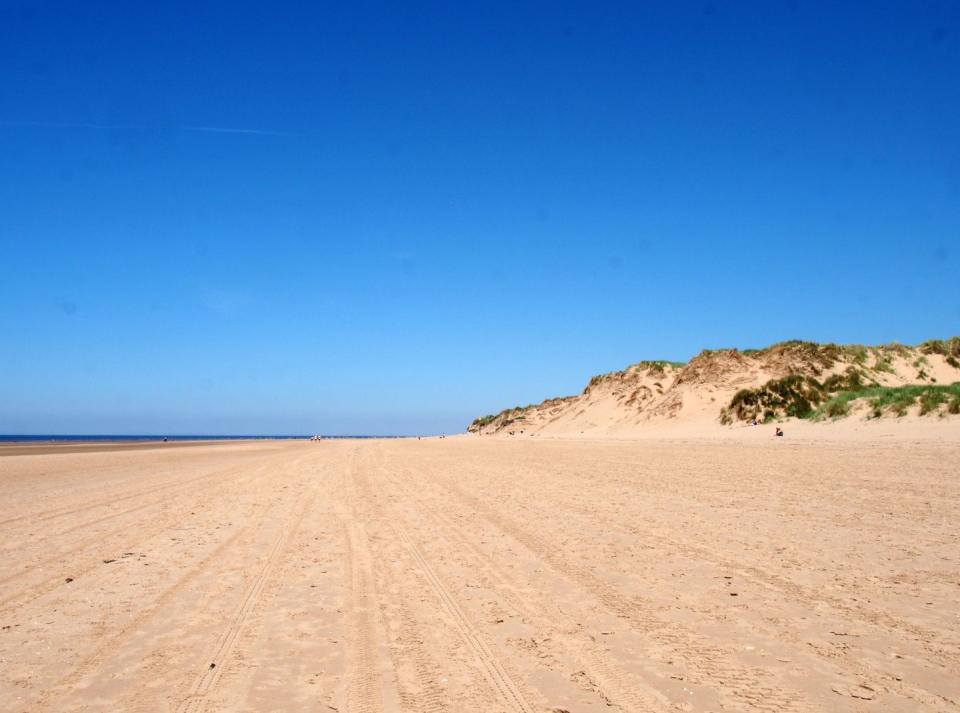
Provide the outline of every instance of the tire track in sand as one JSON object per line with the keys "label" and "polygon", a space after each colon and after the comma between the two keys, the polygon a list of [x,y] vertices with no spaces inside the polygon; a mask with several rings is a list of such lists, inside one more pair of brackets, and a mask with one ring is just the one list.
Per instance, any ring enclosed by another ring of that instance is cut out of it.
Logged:
{"label": "tire track in sand", "polygon": [[348,710],[352,713],[377,713],[384,710],[381,677],[378,664],[377,609],[377,599],[372,560],[366,530],[363,524],[353,517],[345,523],[350,582],[350,630],[352,634],[348,656]]}
{"label": "tire track in sand", "polygon": [[177,713],[199,713],[207,708],[209,697],[221,679],[226,663],[245,624],[258,602],[272,570],[279,556],[298,529],[305,515],[312,505],[316,496],[315,492],[303,502],[290,525],[283,528],[270,549],[266,562],[250,584],[229,624],[220,636],[206,665],[194,683],[190,692],[177,708]]}
{"label": "tire track in sand", "polygon": [[[386,522],[410,555],[452,621],[461,639],[465,643],[481,666],[482,671],[493,689],[509,711],[516,713],[534,713],[534,707],[530,705],[518,686],[502,666],[493,652],[434,570],[423,551],[409,535],[400,519],[381,510],[380,519]],[[359,470],[353,484],[356,489],[368,490],[365,473]]]}
{"label": "tire track in sand", "polygon": [[647,604],[638,598],[626,596],[584,566],[563,559],[560,549],[521,527],[510,518],[500,514],[477,498],[465,492],[447,478],[442,485],[451,493],[525,547],[558,572],[588,592],[612,614],[628,623],[637,632],[676,653],[692,671],[698,671],[706,685],[719,685],[718,692],[723,698],[729,698],[753,711],[766,711],[770,713],[813,711],[814,707],[797,693],[765,684],[766,675],[760,670],[742,666],[730,661],[727,653],[676,624],[665,622],[654,615]]}
{"label": "tire track in sand", "polygon": [[[635,713],[662,711],[670,701],[657,691],[640,687],[611,659],[609,654],[591,640],[580,640],[573,646],[553,636],[553,643],[564,649],[565,654],[575,661],[585,675],[588,683],[607,704]],[[556,626],[559,610],[549,622],[542,611],[511,592],[511,587],[519,589],[526,583],[514,581],[484,552],[445,514],[432,508],[383,467],[382,472],[390,484],[407,498],[418,504],[418,511],[434,521],[434,530],[443,531],[447,541],[459,541],[461,553],[469,551],[472,555],[466,562],[473,572],[481,572],[492,581],[499,583],[496,594],[526,620],[535,623],[545,632]],[[561,616],[569,630],[578,628],[580,623]]]}
{"label": "tire track in sand", "polygon": [[[383,613],[383,620],[392,623],[394,627],[384,626],[384,631],[394,669],[399,706],[406,713],[446,713],[452,709],[447,692],[441,681],[449,672],[447,667],[438,665],[434,655],[424,643],[424,626],[435,626],[434,610],[430,611],[429,623],[425,624],[422,616],[417,616],[411,603],[424,600],[429,586],[413,567],[398,568],[392,565],[409,555],[391,532],[389,537],[376,538],[375,562],[381,565],[374,568],[374,574],[378,579],[378,589],[388,592],[386,607],[392,609],[392,614]],[[377,521],[383,521],[383,510],[371,495],[365,477],[356,476],[350,492],[357,496],[362,488],[365,505],[376,508]],[[458,702],[462,709],[464,700]]]}
{"label": "tire track in sand", "polygon": [[67,694],[82,678],[101,669],[105,660],[115,652],[122,642],[139,629],[190,582],[204,573],[209,564],[213,562],[235,543],[249,530],[251,526],[243,526],[233,533],[193,566],[151,604],[99,646],[72,670],[55,686],[40,695],[37,705],[41,709]]}
{"label": "tire track in sand", "polygon": [[[263,523],[265,515],[277,507],[277,500],[272,502],[260,501],[255,503],[253,510],[244,517],[244,523],[200,559],[194,563],[150,603],[98,645],[94,651],[63,676],[58,683],[44,691],[37,700],[36,710],[60,711],[62,707],[53,708],[48,706],[66,696],[85,678],[103,670],[105,664],[127,640],[143,629],[145,624],[157,615],[194,581],[209,573],[212,565],[223,558],[224,554],[255,529],[253,523]],[[262,530],[261,524],[255,530]]]}
{"label": "tire track in sand", "polygon": [[[928,655],[923,664],[946,670],[957,661],[956,642],[944,642],[937,633],[907,621],[898,620],[881,610],[871,609],[858,602],[850,603],[828,593],[797,584],[788,579],[749,564],[741,563],[724,556],[708,546],[623,525],[606,517],[603,521],[604,530],[641,538],[649,544],[657,544],[663,551],[678,552],[693,560],[705,562],[808,607],[821,606],[833,608],[846,620],[900,635],[904,634]],[[935,707],[943,704],[945,699],[938,694],[907,682],[866,662],[848,662],[839,675],[861,681],[879,682],[898,694],[921,704]],[[603,514],[582,510],[582,504],[574,500],[562,499],[557,501],[568,515],[575,513],[585,521],[599,522]],[[780,626],[754,624],[763,633],[783,641],[787,639],[787,634]],[[838,665],[835,657],[828,655],[820,647],[812,646],[807,648],[808,653],[834,666]],[[540,514],[549,514],[539,507]]]}
{"label": "tire track in sand", "polygon": [[462,639],[471,649],[482,666],[487,678],[509,709],[521,713],[533,713],[534,709],[526,700],[518,687],[503,668],[480,634],[473,626],[465,614],[434,571],[421,549],[411,538],[399,522],[394,520],[393,525],[399,539],[403,543],[434,590],[444,609],[450,616]]}
{"label": "tire track in sand", "polygon": [[[143,488],[132,492],[127,490],[118,495],[89,502],[81,505],[58,508],[39,513],[30,513],[10,518],[0,521],[0,527],[28,519],[31,523],[44,522],[64,516],[111,505],[175,488],[194,484],[218,476],[237,471],[242,471],[250,467],[251,463],[245,463],[241,465],[233,465],[194,477],[173,482],[166,482],[159,486]],[[271,456],[263,456],[256,459],[254,463],[269,459]]]}
{"label": "tire track in sand", "polygon": [[384,667],[380,666],[379,607],[374,567],[366,525],[372,518],[360,506],[368,504],[361,496],[361,489],[365,482],[361,465],[358,461],[361,451],[359,447],[353,447],[350,456],[350,463],[346,463],[336,490],[335,516],[340,522],[346,549],[347,590],[350,595],[346,607],[348,614],[347,630],[350,634],[346,653],[347,709],[350,713],[380,713],[385,710]]}
{"label": "tire track in sand", "polygon": [[443,688],[439,684],[438,671],[431,657],[424,651],[420,631],[421,623],[416,619],[405,601],[401,599],[397,603],[399,615],[399,636],[401,643],[405,643],[403,658],[407,660],[413,669],[418,688],[413,691],[401,688],[399,695],[401,702],[406,710],[418,713],[444,713],[451,710],[445,699]]}
{"label": "tire track in sand", "polygon": [[[664,551],[679,552],[694,560],[711,562],[718,567],[732,572],[769,590],[777,592],[807,606],[815,605],[833,608],[845,618],[895,634],[908,636],[929,654],[931,663],[947,669],[960,663],[960,641],[944,639],[942,632],[893,616],[882,609],[869,607],[856,599],[848,600],[832,595],[821,588],[808,587],[771,572],[767,569],[736,561],[722,555],[708,545],[658,534],[649,530],[624,525],[601,512],[585,509],[581,501],[562,491],[556,491],[552,494],[558,498],[557,502],[569,512],[574,512],[585,521],[598,523],[598,518],[604,518],[604,529],[638,537],[649,543],[656,542]],[[716,505],[717,500],[706,498],[706,502]],[[952,586],[957,582],[951,578],[945,583]],[[644,481],[644,487],[649,487],[650,481]]]}
{"label": "tire track in sand", "polygon": [[[150,526],[137,528],[135,540],[128,539],[131,528],[129,524],[125,524],[84,540],[75,546],[64,549],[54,555],[32,563],[26,572],[19,572],[0,579],[0,584],[15,581],[22,582],[26,574],[33,572],[40,572],[49,567],[62,563],[67,564],[70,556],[90,550],[90,554],[98,550],[103,550],[113,537],[120,540],[117,544],[117,549],[136,550],[140,544],[149,540],[169,529],[175,524],[179,515],[174,511]],[[57,573],[30,585],[29,589],[10,593],[0,599],[0,613],[4,613],[24,606],[64,585],[64,579],[61,573]],[[105,563],[95,557],[85,566],[71,568],[70,572],[73,579],[77,579],[96,569],[105,567]],[[205,491],[201,497],[194,503],[193,508],[202,508],[203,504],[217,497],[217,492]],[[266,472],[263,468],[244,479],[245,483],[256,480]],[[143,508],[166,504],[171,501],[165,500],[143,506]]]}

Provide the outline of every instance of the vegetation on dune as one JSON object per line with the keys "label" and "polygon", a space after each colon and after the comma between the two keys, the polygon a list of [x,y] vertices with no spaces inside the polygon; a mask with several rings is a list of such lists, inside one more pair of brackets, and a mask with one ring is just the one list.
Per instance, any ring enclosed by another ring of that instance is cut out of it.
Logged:
{"label": "vegetation on dune", "polygon": [[761,387],[741,390],[735,394],[728,406],[721,411],[721,423],[728,424],[738,420],[747,421],[758,419],[766,421],[782,417],[808,418],[820,404],[829,399],[831,394],[846,391],[859,391],[877,384],[861,370],[851,366],[844,373],[831,375],[822,382],[811,376],[796,374],[769,381]]}
{"label": "vegetation on dune", "polygon": [[[893,360],[897,357],[908,358],[915,353],[910,347],[894,342],[884,345],[873,347],[858,344],[840,345],[833,343],[820,344],[803,340],[787,340],[763,349],[746,349],[739,351],[742,355],[756,358],[778,354],[787,354],[803,361],[814,368],[814,373],[819,369],[827,369],[841,362],[846,362],[862,368],[893,373]],[[924,354],[936,353],[960,358],[960,338],[956,337],[948,340],[932,340],[919,347]],[[735,350],[705,350],[702,354],[709,354],[714,352]],[[874,366],[867,364],[872,355]]]}
{"label": "vegetation on dune", "polygon": [[668,368],[678,369],[686,366],[686,363],[666,360],[649,360],[639,362],[622,371],[613,371],[595,375],[589,381],[584,393],[607,380],[623,376],[629,373],[633,370],[641,370],[646,369],[652,373],[659,374],[665,373]]}
{"label": "vegetation on dune", "polygon": [[646,369],[652,372],[659,373],[665,373],[668,368],[678,369],[687,366],[685,362],[672,361],[668,360],[645,360],[637,363],[635,366],[639,368]]}
{"label": "vegetation on dune", "polygon": [[826,378],[823,383],[823,390],[828,393],[834,393],[842,391],[858,391],[868,387],[877,385],[877,382],[871,379],[867,381],[869,377],[865,376],[864,372],[854,367],[849,367],[843,374],[834,374]]}
{"label": "vegetation on dune", "polygon": [[946,404],[948,413],[953,414],[960,414],[960,381],[949,385],[928,385],[924,384],[893,387],[875,386],[853,391],[843,391],[833,396],[809,416],[814,420],[840,417],[848,414],[852,402],[861,399],[866,399],[869,406],[869,417],[878,419],[888,412],[897,416],[906,415],[909,409],[919,402],[919,414],[925,415],[939,410],[940,405]]}
{"label": "vegetation on dune", "polygon": [[[831,375],[821,382],[813,377],[796,374],[770,381],[758,388],[741,390],[735,394],[729,405],[721,410],[720,421],[726,425],[739,421],[760,420],[766,422],[779,418],[792,417],[818,420],[848,416],[853,402],[860,399],[869,400],[870,417],[877,418],[889,413],[901,416],[918,403],[920,416],[938,412],[945,403],[948,414],[960,414],[960,382],[949,385],[922,384],[894,387],[882,386],[864,370],[850,365],[844,373]],[[918,378],[927,378],[921,367]]]}
{"label": "vegetation on dune", "polygon": [[787,340],[762,349],[752,348],[740,350],[733,349],[719,350],[704,350],[701,356],[724,352],[738,353],[743,356],[758,359],[773,356],[787,356],[801,361],[816,375],[844,360],[860,366],[865,366],[869,352],[868,348],[862,345],[840,345],[832,343],[823,344],[802,340]]}
{"label": "vegetation on dune", "polygon": [[513,414],[518,411],[519,407],[507,409],[496,414],[490,414],[477,418],[472,422],[471,427],[482,428],[490,424],[499,419],[506,420]]}
{"label": "vegetation on dune", "polygon": [[[939,363],[932,355],[938,355],[949,366],[960,371],[960,335],[941,340],[929,340],[913,348],[894,342],[879,346],[824,344],[802,340],[787,340],[762,349],[705,349],[688,363],[666,360],[643,360],[623,370],[597,374],[591,378],[583,393],[609,381],[614,384],[618,402],[628,405],[649,401],[652,396],[670,394],[672,387],[709,384],[753,365],[764,371],[789,375],[771,380],[759,387],[739,390],[720,414],[721,423],[756,420],[766,421],[787,417],[823,419],[841,417],[849,413],[855,400],[868,399],[872,418],[889,413],[903,415],[913,406],[919,406],[920,415],[932,413],[960,413],[960,387],[957,383],[947,386],[937,385],[935,376]],[[530,410],[537,408],[555,415],[564,402],[581,398],[572,396],[548,400],[538,405],[519,406],[475,419],[469,430],[489,427],[498,431],[516,423],[529,423]],[[914,386],[882,387],[886,374],[905,376],[904,367],[912,367]],[[670,382],[664,391],[665,380],[655,381],[652,389],[638,389],[632,380],[641,376],[663,377],[670,371]],[[842,373],[829,373],[845,367]]]}
{"label": "vegetation on dune", "polygon": [[913,352],[912,348],[897,342],[891,342],[891,343],[877,347],[878,351],[884,352],[905,358],[911,356]]}
{"label": "vegetation on dune", "polygon": [[475,419],[471,424],[472,427],[481,428],[487,426],[497,418],[497,415],[490,414],[488,415],[482,416]]}
{"label": "vegetation on dune", "polygon": [[736,421],[761,420],[765,422],[779,418],[792,417],[818,420],[838,418],[848,415],[854,400],[867,399],[871,418],[878,418],[888,413],[903,417],[913,405],[919,404],[919,415],[937,412],[944,403],[949,414],[960,414],[960,382],[949,385],[919,384],[895,387],[888,387],[866,382],[862,373],[851,367],[844,375],[832,375],[822,383],[809,376],[794,375],[771,381],[756,389],[744,389],[735,394],[729,405],[721,411],[721,423],[728,425]]}
{"label": "vegetation on dune", "polygon": [[872,369],[875,371],[887,373],[895,373],[893,366],[892,357],[888,354],[881,352],[877,352],[875,355],[875,361]]}
{"label": "vegetation on dune", "polygon": [[[500,421],[499,427],[504,427],[509,425],[516,421],[525,419],[526,412],[543,404],[530,404],[526,406],[517,406],[505,409],[497,414],[489,414],[475,419],[467,430],[477,430],[485,427],[496,421]],[[543,403],[546,404],[551,403],[557,400],[548,400]]]}
{"label": "vegetation on dune", "polygon": [[829,368],[842,359],[847,355],[847,347],[831,343],[823,344],[801,340],[788,340],[774,345],[759,353],[786,353],[798,358],[811,365],[821,368]]}
{"label": "vegetation on dune", "polygon": [[616,372],[606,372],[608,373],[599,374],[592,377],[589,381],[585,391],[601,383],[605,380],[613,376]]}
{"label": "vegetation on dune", "polygon": [[868,348],[862,345],[848,345],[844,348],[846,354],[854,364],[861,366],[865,366],[867,361],[868,353]]}
{"label": "vegetation on dune", "polygon": [[934,354],[944,356],[946,363],[956,369],[960,369],[960,336],[956,336],[945,340],[930,340],[920,345],[919,348],[922,353],[927,355]]}
{"label": "vegetation on dune", "polygon": [[[705,357],[708,357],[716,355],[725,354],[739,353],[736,348],[716,348],[712,349],[703,349],[693,360],[699,360]],[[763,349],[758,351],[764,351]]]}
{"label": "vegetation on dune", "polygon": [[758,419],[766,421],[782,416],[805,418],[813,411],[814,406],[823,401],[826,394],[822,385],[812,377],[797,374],[769,381],[757,389],[742,389],[735,394],[729,405],[721,411],[721,423],[730,424],[736,420],[747,421]]}

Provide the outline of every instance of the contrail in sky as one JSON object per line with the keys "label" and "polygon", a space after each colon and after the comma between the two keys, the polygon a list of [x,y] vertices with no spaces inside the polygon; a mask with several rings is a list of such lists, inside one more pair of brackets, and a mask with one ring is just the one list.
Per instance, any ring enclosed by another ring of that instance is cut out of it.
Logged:
{"label": "contrail in sky", "polygon": [[189,126],[177,127],[187,131],[201,132],[226,133],[264,135],[277,136],[296,136],[297,134],[292,133],[267,130],[240,128],[210,127]]}
{"label": "contrail in sky", "polygon": [[[110,130],[156,130],[163,127],[129,124],[66,123],[60,122],[26,121],[0,121],[1,126],[20,126],[44,128],[87,129]],[[176,126],[177,130],[194,132],[239,134],[289,137],[298,135],[293,133],[256,129],[204,126]]]}

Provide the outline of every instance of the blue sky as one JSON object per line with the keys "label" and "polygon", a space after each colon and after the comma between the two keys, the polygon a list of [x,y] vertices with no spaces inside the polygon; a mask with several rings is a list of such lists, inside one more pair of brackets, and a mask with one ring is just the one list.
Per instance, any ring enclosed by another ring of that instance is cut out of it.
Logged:
{"label": "blue sky", "polygon": [[461,430],[475,415],[580,390],[590,376],[645,358],[687,359],[704,347],[755,347],[790,338],[862,343],[913,342],[960,333],[960,5],[949,2],[798,2],[482,3],[391,4],[201,3],[3,3],[0,30],[0,433],[411,433]]}

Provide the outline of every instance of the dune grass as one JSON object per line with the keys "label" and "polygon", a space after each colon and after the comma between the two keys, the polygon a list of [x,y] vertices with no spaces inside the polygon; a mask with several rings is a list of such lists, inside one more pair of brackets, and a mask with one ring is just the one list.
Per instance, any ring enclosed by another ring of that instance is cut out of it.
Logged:
{"label": "dune grass", "polygon": [[922,383],[895,387],[880,385],[867,373],[851,365],[844,373],[831,375],[821,383],[811,376],[793,375],[770,381],[758,388],[741,390],[735,394],[728,406],[721,410],[720,421],[726,425],[739,421],[759,420],[766,422],[786,417],[818,420],[842,418],[850,413],[854,401],[865,399],[869,405],[869,418],[879,418],[886,414],[905,416],[910,408],[918,404],[920,416],[939,412],[944,404],[949,414],[960,414],[960,382],[944,385]]}
{"label": "dune grass", "polygon": [[480,417],[476,418],[471,425],[476,427],[481,428],[487,425],[493,421],[498,415],[490,414]]}
{"label": "dune grass", "polygon": [[960,358],[960,336],[955,336],[945,340],[930,340],[924,343],[919,346],[920,351],[925,354],[938,354],[947,357],[948,362],[952,359]]}
{"label": "dune grass", "polygon": [[760,388],[752,389],[742,389],[735,394],[728,407],[721,411],[721,423],[728,424],[738,420],[742,421],[760,419],[766,422],[782,415],[792,417],[807,418],[813,411],[815,406],[824,400],[827,395],[822,385],[812,377],[800,375],[792,375],[769,381]]}
{"label": "dune grass", "polygon": [[849,414],[852,402],[861,399],[868,399],[871,418],[879,418],[888,412],[900,417],[906,414],[910,408],[919,402],[921,415],[925,415],[939,409],[942,404],[947,404],[947,411],[952,414],[960,413],[960,381],[949,385],[930,385],[922,384],[893,387],[875,386],[857,390],[842,391],[833,396],[810,413],[811,420],[822,420],[826,418],[838,418]]}

